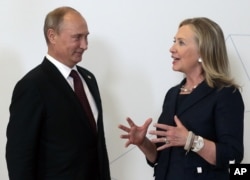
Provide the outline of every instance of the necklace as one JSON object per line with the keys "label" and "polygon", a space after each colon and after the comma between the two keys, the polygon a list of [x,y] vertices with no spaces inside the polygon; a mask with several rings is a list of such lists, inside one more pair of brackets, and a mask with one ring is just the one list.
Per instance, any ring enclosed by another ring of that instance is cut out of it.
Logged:
{"label": "necklace", "polygon": [[189,89],[184,87],[186,86],[182,85],[181,89],[180,87],[181,92],[185,92],[190,93],[198,86],[196,85]]}

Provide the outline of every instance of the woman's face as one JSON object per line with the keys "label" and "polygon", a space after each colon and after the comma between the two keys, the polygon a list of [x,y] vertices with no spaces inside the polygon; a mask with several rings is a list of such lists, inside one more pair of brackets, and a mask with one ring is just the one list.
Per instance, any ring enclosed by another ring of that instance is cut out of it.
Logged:
{"label": "woman's face", "polygon": [[171,55],[173,59],[173,64],[172,69],[175,71],[179,71],[184,73],[187,75],[191,73],[198,72],[202,71],[201,70],[201,66],[198,60],[200,56],[199,53],[197,41],[195,39],[195,34],[193,30],[190,25],[184,25],[178,29],[178,31],[175,37],[174,38],[174,43],[170,49]]}

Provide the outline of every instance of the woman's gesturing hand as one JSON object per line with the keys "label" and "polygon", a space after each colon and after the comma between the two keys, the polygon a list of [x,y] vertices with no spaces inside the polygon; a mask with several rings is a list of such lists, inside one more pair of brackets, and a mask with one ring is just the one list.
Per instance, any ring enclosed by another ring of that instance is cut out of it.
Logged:
{"label": "woman's gesturing hand", "polygon": [[149,133],[149,134],[158,136],[156,138],[150,140],[154,143],[164,143],[163,145],[158,147],[157,150],[162,150],[169,147],[174,146],[183,146],[185,145],[188,134],[188,131],[181,122],[177,116],[175,116],[174,119],[176,126],[171,126],[164,124],[159,124],[157,123],[153,125],[158,129],[156,130],[151,130]]}
{"label": "woman's gesturing hand", "polygon": [[128,139],[128,140],[125,145],[125,147],[127,147],[131,144],[137,145],[138,146],[142,144],[145,139],[148,128],[152,121],[152,118],[147,119],[143,125],[142,126],[138,126],[133,122],[131,118],[128,118],[126,119],[129,125],[129,127],[125,126],[120,124],[118,127],[119,128],[124,131],[128,133],[126,134],[122,134],[120,137],[123,139]]}

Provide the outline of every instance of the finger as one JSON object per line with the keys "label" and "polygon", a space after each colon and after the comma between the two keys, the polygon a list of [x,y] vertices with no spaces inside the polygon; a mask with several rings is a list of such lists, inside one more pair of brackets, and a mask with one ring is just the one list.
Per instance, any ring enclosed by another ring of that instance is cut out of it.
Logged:
{"label": "finger", "polygon": [[156,143],[164,143],[168,144],[169,142],[166,137],[164,138],[157,138],[151,139],[151,142]]}
{"label": "finger", "polygon": [[121,137],[119,138],[125,139],[129,139],[129,135],[127,134],[123,134],[119,136]]}
{"label": "finger", "polygon": [[164,145],[158,147],[157,150],[157,151],[161,151],[162,150],[170,147],[172,145],[168,144],[164,144]]}
{"label": "finger", "polygon": [[166,136],[166,131],[165,130],[163,131],[155,130],[151,130],[150,129],[149,134],[159,136]]}
{"label": "finger", "polygon": [[154,126],[155,127],[159,129],[161,129],[166,131],[172,128],[173,127],[165,124],[155,123]]}
{"label": "finger", "polygon": [[127,141],[125,144],[126,149],[131,143],[129,142],[131,141]]}
{"label": "finger", "polygon": [[130,126],[131,127],[135,125],[131,118],[127,117],[126,119],[128,123]]}
{"label": "finger", "polygon": [[149,118],[145,121],[144,126],[146,126],[147,130],[152,121],[152,118]]}
{"label": "finger", "polygon": [[128,133],[130,130],[131,129],[123,125],[119,125],[118,128],[122,130],[123,130]]}
{"label": "finger", "polygon": [[165,138],[160,138],[156,139],[151,139],[151,142],[156,143],[164,143],[162,141],[166,142],[161,146],[158,147],[157,150],[158,151],[162,150],[166,148],[171,147],[171,142]]}
{"label": "finger", "polygon": [[180,120],[177,116],[176,114],[174,117],[175,124],[176,122],[177,127],[182,127],[183,126]]}

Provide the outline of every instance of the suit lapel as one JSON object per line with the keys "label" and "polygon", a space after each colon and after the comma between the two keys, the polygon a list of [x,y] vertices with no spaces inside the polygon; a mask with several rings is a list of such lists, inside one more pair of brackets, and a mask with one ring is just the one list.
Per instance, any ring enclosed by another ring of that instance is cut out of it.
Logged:
{"label": "suit lapel", "polygon": [[73,95],[73,92],[70,86],[58,69],[57,69],[55,65],[53,65],[50,61],[45,58],[44,57],[44,62],[43,60],[42,65],[43,69],[48,76],[51,81],[53,81],[53,85],[57,86],[61,91],[65,91],[66,89],[66,91],[71,90],[71,91]]}
{"label": "suit lapel", "polygon": [[[70,86],[61,73],[50,61],[45,58],[41,65],[43,70],[48,77],[48,79],[51,83],[52,84],[51,88],[55,88],[56,92],[56,93],[61,94],[60,97],[64,99],[65,103],[65,104],[70,112],[72,112],[72,117],[74,117],[77,119],[81,119],[84,121],[80,121],[87,127],[90,127],[90,125],[86,119],[87,117],[83,110],[82,106],[76,95]],[[95,91],[93,91],[94,81],[92,77],[89,81],[89,79],[86,75],[86,74],[81,71],[81,73],[86,81],[91,92],[92,94],[93,92],[93,96],[95,99]],[[97,105],[98,109],[99,111],[99,105],[98,107]]]}
{"label": "suit lapel", "polygon": [[[58,89],[58,93],[61,93],[63,98],[68,101],[71,106],[69,106],[69,108],[73,108],[72,110],[73,112],[73,109],[78,109],[81,114],[82,112],[82,107],[76,96],[74,92],[68,83],[60,72],[50,61],[45,58],[43,62],[42,63],[42,67],[48,78],[56,89]],[[75,102],[74,105],[70,102]]]}
{"label": "suit lapel", "polygon": [[100,103],[100,99],[97,98],[100,96],[98,90],[96,86],[95,79],[92,74],[86,72],[79,68],[77,68],[79,73],[81,74],[85,81],[88,86],[89,89],[95,101],[96,105],[98,109],[99,112],[101,110]]}
{"label": "suit lapel", "polygon": [[[166,101],[169,101],[165,104],[169,104],[168,105],[166,109],[168,113],[169,111],[169,115],[168,116],[170,117],[174,117],[175,114],[176,116],[176,109],[177,99],[179,95],[180,90],[179,92],[181,86],[179,85],[177,85],[177,86],[173,88],[173,90],[170,95],[169,94],[170,99],[166,99]],[[174,126],[175,124],[175,123],[173,119],[174,118],[166,118],[170,120],[166,123],[169,125],[170,125]]]}
{"label": "suit lapel", "polygon": [[78,71],[84,79],[88,87],[90,92],[91,92],[92,96],[94,99],[98,112],[97,123],[98,129],[98,133],[103,133],[102,111],[102,107],[101,100],[98,88],[95,77],[92,74],[85,70],[77,67]]}
{"label": "suit lapel", "polygon": [[[194,89],[192,93],[190,93],[190,95],[184,100],[182,105],[178,108],[178,112],[177,113],[179,116],[190,108],[197,103],[206,96],[213,92],[214,90],[214,89],[209,87],[205,82],[204,80],[195,90]],[[181,86],[180,84],[179,89]]]}

